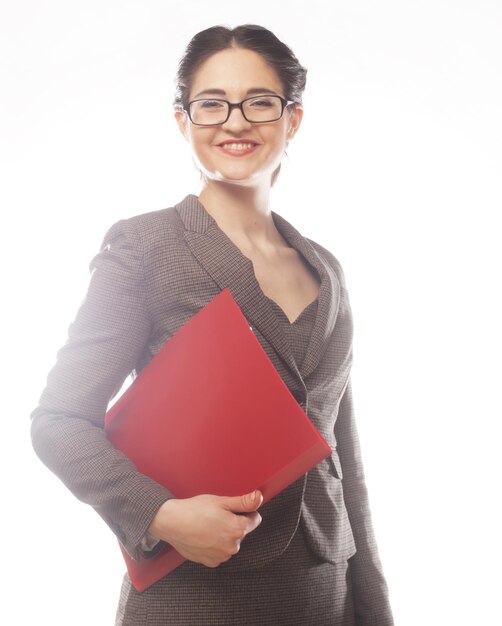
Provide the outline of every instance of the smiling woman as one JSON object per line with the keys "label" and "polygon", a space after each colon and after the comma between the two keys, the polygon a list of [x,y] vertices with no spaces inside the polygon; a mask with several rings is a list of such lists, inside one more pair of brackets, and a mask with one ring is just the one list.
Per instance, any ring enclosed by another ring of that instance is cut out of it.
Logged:
{"label": "smiling woman", "polygon": [[[342,266],[332,253],[301,234],[270,207],[270,191],[278,176],[285,148],[299,130],[303,115],[301,100],[307,74],[288,46],[262,26],[246,25],[231,29],[217,25],[193,37],[179,66],[174,115],[183,137],[188,141],[203,181],[199,196],[189,194],[176,206],[122,220],[111,226],[93,263],[90,286],[32,418],[32,439],[36,452],[76,496],[96,509],[133,559],[150,558],[170,543],[187,561],[141,593],[125,574],[117,614],[116,625],[323,626],[391,626],[393,622],[386,585],[374,537],[351,395],[352,317]],[[107,405],[128,374],[141,370],[173,334],[225,288],[229,288],[282,379],[332,449],[332,455],[262,506],[260,492],[226,495],[204,494],[182,499],[143,474],[107,440],[103,426]]]}
{"label": "smiling woman", "polygon": [[[303,111],[300,103],[289,99],[285,93],[285,87],[276,71],[261,54],[253,50],[237,47],[231,47],[211,54],[193,74],[191,87],[186,93],[184,101],[177,106],[176,116],[181,132],[190,143],[198,166],[206,179],[230,180],[246,186],[263,178],[272,182],[276,180],[285,148],[300,126]],[[236,160],[236,156],[249,158]],[[207,96],[221,96],[211,99]]]}

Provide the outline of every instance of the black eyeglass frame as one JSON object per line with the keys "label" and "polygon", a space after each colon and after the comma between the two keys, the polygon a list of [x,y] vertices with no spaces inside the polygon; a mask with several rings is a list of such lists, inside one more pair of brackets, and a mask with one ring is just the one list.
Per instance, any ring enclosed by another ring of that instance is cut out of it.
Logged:
{"label": "black eyeglass frame", "polygon": [[[290,105],[295,103],[296,101],[292,100],[288,100],[276,94],[263,94],[261,95],[253,96],[245,99],[239,103],[232,103],[226,100],[217,98],[205,98],[193,100],[182,106],[181,108],[185,110],[192,124],[199,126],[212,126],[225,124],[228,120],[233,109],[239,108],[245,120],[253,124],[258,124],[274,122],[282,118],[285,108]],[[282,106],[280,115],[276,118],[265,121],[251,121],[245,115],[243,106],[245,102],[259,98],[263,98],[264,97],[272,97],[279,98]],[[218,123],[202,124],[194,122],[190,113],[190,106],[196,102],[209,100],[226,103],[228,107],[226,119]]]}

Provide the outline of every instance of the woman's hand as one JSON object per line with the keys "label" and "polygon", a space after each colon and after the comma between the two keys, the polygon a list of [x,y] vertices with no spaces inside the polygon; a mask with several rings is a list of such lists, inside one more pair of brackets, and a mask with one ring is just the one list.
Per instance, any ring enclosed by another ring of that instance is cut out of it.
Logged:
{"label": "woman's hand", "polygon": [[241,496],[229,497],[210,495],[206,494],[184,499],[170,499],[161,506],[148,530],[151,535],[169,543],[185,558],[213,568],[228,560],[239,551],[242,540],[261,523],[261,517],[257,510],[262,503],[263,497],[259,490]]}

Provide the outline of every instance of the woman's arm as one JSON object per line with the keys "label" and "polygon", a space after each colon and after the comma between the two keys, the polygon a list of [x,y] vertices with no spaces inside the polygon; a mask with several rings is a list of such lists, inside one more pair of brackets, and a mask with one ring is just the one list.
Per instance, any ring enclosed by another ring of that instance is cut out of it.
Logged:
{"label": "woman's arm", "polygon": [[394,622],[388,596],[388,591],[377,549],[377,545],[373,529],[358,434],[355,419],[351,382],[350,378],[340,404],[334,430],[337,443],[337,448],[342,466],[344,498],[358,552],[349,559],[353,587],[354,601],[358,626],[392,626]]}
{"label": "woman's arm", "polygon": [[92,261],[92,275],[87,295],[69,331],[68,341],[58,353],[56,365],[51,371],[38,407],[32,413],[32,439],[35,450],[43,462],[56,474],[79,499],[91,505],[104,519],[133,558],[156,554],[159,541],[168,541],[185,557],[214,568],[238,552],[240,542],[262,522],[258,511],[262,497],[250,498],[250,494],[230,498],[207,494],[178,500],[169,491],[139,472],[127,458],[110,444],[103,429],[105,412],[110,399],[136,365],[146,347],[151,330],[143,268],[141,243],[131,221],[122,221],[114,225],[106,235],[102,250]]}
{"label": "woman's arm", "polygon": [[103,429],[104,417],[109,400],[134,368],[145,348],[150,332],[150,317],[147,308],[140,241],[131,220],[118,222],[110,229],[104,240],[102,249],[91,264],[92,274],[87,294],[68,333],[68,340],[58,353],[56,363],[51,371],[37,408],[33,411],[31,432],[33,445],[39,457],[66,485],[79,499],[93,506],[110,527],[133,558],[138,558],[141,553],[141,541],[161,505],[173,496],[167,489],[140,473],[130,461],[110,444]]}

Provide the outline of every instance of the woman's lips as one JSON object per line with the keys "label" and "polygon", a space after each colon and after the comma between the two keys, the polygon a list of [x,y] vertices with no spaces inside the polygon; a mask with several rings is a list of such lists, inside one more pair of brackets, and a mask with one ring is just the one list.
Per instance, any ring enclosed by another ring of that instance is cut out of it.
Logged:
{"label": "woman's lips", "polygon": [[259,144],[251,145],[248,142],[240,144],[238,141],[233,143],[228,143],[221,145],[214,146],[217,148],[223,153],[235,156],[242,156],[250,153],[256,150],[259,146]]}

